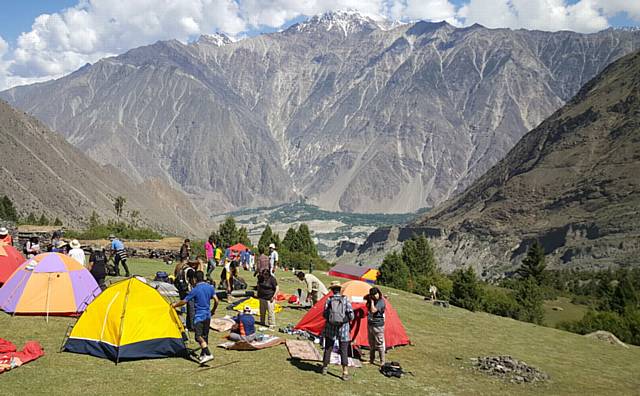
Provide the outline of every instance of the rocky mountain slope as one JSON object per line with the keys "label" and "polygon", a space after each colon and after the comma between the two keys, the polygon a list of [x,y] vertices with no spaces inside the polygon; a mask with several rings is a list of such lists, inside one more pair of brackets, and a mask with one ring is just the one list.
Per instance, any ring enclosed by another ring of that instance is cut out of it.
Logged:
{"label": "rocky mountain slope", "polygon": [[114,217],[113,201],[116,196],[123,195],[127,200],[125,211],[139,210],[141,223],[169,233],[186,234],[190,235],[202,232],[207,228],[203,218],[184,194],[168,186],[163,180],[149,179],[142,183],[136,183],[123,173],[112,166],[101,166],[71,145],[61,136],[47,129],[43,124],[31,117],[10,107],[6,102],[0,100],[0,195],[8,195],[15,204],[18,210],[24,212],[45,213],[50,218],[59,217],[67,226],[77,226],[87,221],[93,210],[104,219]]}
{"label": "rocky mountain slope", "polygon": [[464,193],[433,211],[420,220],[400,229],[381,229],[371,235],[361,248],[362,258],[382,252],[415,233],[424,233],[431,236],[441,264],[448,270],[471,264],[486,276],[497,273],[516,265],[534,240],[539,240],[544,247],[550,266],[557,268],[600,268],[637,265],[640,252],[640,129],[640,52],[636,52],[617,61],[584,86],[570,102],[521,139],[505,158],[469,187]]}
{"label": "rocky mountain slope", "polygon": [[203,207],[214,209],[267,206],[303,196],[324,209],[361,212],[407,212],[436,205],[458,193],[503,157],[526,132],[533,128],[575,94],[581,86],[612,61],[640,46],[640,31],[608,30],[594,34],[586,34],[484,28],[478,25],[460,29],[444,23],[421,22],[396,26],[354,13],[336,12],[318,16],[280,32],[232,42],[222,35],[205,36],[190,45],[174,41],[160,42],[88,65],[59,80],[8,90],[0,95],[14,105],[36,116],[102,164],[111,164],[140,181],[156,176],[177,185]]}

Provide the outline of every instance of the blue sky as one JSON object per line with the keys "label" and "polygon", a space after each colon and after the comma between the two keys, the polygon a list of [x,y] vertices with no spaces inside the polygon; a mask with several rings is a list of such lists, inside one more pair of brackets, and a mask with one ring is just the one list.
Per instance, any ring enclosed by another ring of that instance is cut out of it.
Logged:
{"label": "blue sky", "polygon": [[132,48],[166,39],[191,40],[201,34],[223,32],[232,37],[239,38],[277,30],[313,15],[329,11],[352,9],[366,15],[381,15],[387,18],[408,21],[413,20],[446,21],[459,27],[478,23],[488,27],[524,28],[553,31],[568,30],[589,33],[610,27],[635,26],[640,25],[640,0],[298,0],[5,0],[0,2],[0,89],[55,78],[73,71],[88,62],[92,63],[104,57],[118,54]]}

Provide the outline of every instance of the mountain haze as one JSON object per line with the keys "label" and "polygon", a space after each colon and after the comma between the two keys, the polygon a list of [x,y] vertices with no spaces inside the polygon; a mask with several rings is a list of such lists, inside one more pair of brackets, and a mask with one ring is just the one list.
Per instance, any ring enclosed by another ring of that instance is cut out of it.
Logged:
{"label": "mountain haze", "polygon": [[10,107],[6,102],[0,100],[0,179],[0,194],[9,196],[21,212],[45,213],[49,218],[60,217],[66,226],[76,227],[86,222],[93,210],[103,218],[114,218],[113,202],[115,197],[121,195],[127,199],[125,211],[139,210],[141,223],[165,232],[191,235],[200,233],[207,228],[203,218],[184,194],[170,187],[158,179],[150,179],[138,184],[112,166],[101,166],[71,145],[61,136],[47,129],[43,124],[31,117]]}
{"label": "mountain haze", "polygon": [[334,12],[315,17],[282,31],[233,42],[223,35],[204,36],[189,45],[174,41],[159,42],[86,66],[62,79],[4,91],[0,96],[38,118],[102,164],[112,164],[140,182],[150,177],[160,178],[188,193],[197,205],[212,210],[267,206],[303,197],[324,209],[361,212],[406,212],[437,205],[461,191],[504,156],[523,135],[555,111],[610,62],[640,47],[640,31],[609,30],[592,34],[483,28],[478,25],[459,29],[445,23],[421,22],[396,26],[351,12]]}
{"label": "mountain haze", "polygon": [[511,268],[518,264],[534,240],[540,241],[547,255],[548,264],[553,268],[601,269],[611,267],[637,266],[640,252],[640,122],[640,52],[636,52],[617,61],[584,86],[570,102],[521,139],[506,157],[475,182],[461,195],[447,202],[418,221],[400,230],[377,230],[361,248],[362,257],[383,252],[412,233],[423,233],[431,236],[441,265],[450,270],[471,264],[486,276]]}

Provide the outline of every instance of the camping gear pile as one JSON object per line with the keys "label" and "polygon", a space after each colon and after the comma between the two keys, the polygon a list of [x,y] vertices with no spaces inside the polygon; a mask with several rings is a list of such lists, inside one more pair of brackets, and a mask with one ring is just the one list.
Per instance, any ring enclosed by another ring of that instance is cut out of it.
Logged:
{"label": "camping gear pile", "polygon": [[136,277],[132,277],[112,285],[98,296],[77,321],[63,347],[65,351],[90,355],[115,361],[176,356],[186,356],[184,328],[176,312],[165,298],[154,288]]}
{"label": "camping gear pile", "polygon": [[36,359],[44,355],[44,351],[39,343],[35,341],[28,341],[22,350],[18,351],[16,346],[9,341],[0,338],[0,373],[13,369]]}
{"label": "camping gear pile", "polygon": [[[351,325],[351,333],[352,345],[360,347],[368,347],[367,313],[368,313],[365,301],[364,296],[368,294],[372,286],[364,282],[355,280],[343,283],[341,290],[341,294],[350,298],[356,317]],[[410,341],[397,313],[388,300],[385,298],[386,309],[385,312],[385,344],[387,349],[403,345],[408,345]],[[332,295],[331,291],[314,305],[295,327],[298,330],[303,330],[320,337],[326,321],[323,315],[325,302]]]}
{"label": "camping gear pile", "polygon": [[0,308],[8,313],[20,314],[43,315],[73,315],[83,312],[87,305],[100,293],[100,289],[91,273],[71,257],[58,253],[43,253],[28,260],[19,266],[7,281],[0,289]]}

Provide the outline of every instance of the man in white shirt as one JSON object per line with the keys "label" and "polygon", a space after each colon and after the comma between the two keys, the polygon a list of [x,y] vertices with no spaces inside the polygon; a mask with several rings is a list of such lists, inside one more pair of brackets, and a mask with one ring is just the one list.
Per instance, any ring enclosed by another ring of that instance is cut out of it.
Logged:
{"label": "man in white shirt", "polygon": [[269,246],[270,253],[269,257],[270,267],[270,271],[273,276],[279,263],[279,256],[277,251],[276,250],[275,244],[271,243]]}
{"label": "man in white shirt", "polygon": [[81,246],[78,240],[75,239],[71,241],[70,245],[71,249],[68,253],[68,255],[74,259],[82,265],[85,266],[85,254],[83,249],[81,249]]}
{"label": "man in white shirt", "polygon": [[305,283],[305,287],[307,294],[307,301],[310,301],[314,305],[328,293],[326,286],[314,275],[310,273],[306,274],[301,271],[295,273],[299,280]]}

